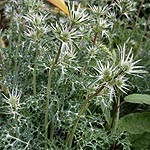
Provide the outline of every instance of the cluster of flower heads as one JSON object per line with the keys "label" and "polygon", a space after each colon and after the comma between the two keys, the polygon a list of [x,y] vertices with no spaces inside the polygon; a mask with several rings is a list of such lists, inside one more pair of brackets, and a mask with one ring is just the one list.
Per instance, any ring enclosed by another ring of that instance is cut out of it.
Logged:
{"label": "cluster of flower heads", "polygon": [[[146,72],[141,69],[144,67],[140,66],[136,66],[136,64],[141,60],[134,61],[132,51],[132,49],[129,50],[128,54],[126,54],[126,48],[125,43],[122,47],[120,46],[117,47],[119,52],[120,52],[120,60],[118,64],[114,66],[114,63],[108,61],[106,65],[103,65],[103,62],[99,60],[97,62],[97,67],[95,67],[95,69],[98,73],[97,77],[97,81],[104,82],[107,87],[116,88],[116,87],[120,89],[121,91],[125,93],[125,90],[128,90],[128,85],[125,83],[128,81],[127,74],[131,74],[132,75],[136,74],[139,75],[140,73],[144,73]],[[62,25],[57,22],[55,24],[51,24],[51,29],[58,40],[67,45],[70,43],[74,42],[74,40],[81,37],[82,35],[78,27],[77,26],[90,20],[87,11],[86,13],[86,9],[82,9],[80,5],[79,4],[77,8],[74,2],[71,7],[71,5],[69,5],[70,9],[70,20],[71,21],[66,24],[62,24]],[[23,18],[28,22],[30,23],[26,25],[27,32],[26,30],[25,34],[28,36],[35,37],[39,38],[39,36],[48,32],[48,26],[42,23],[46,21],[46,17],[39,13],[40,14],[28,15],[24,16]],[[112,25],[108,23],[107,16],[109,13],[110,8],[107,4],[105,7],[97,6],[90,7],[92,11],[95,16],[92,21],[94,21],[99,29],[96,30],[98,31],[102,31],[102,37],[103,35],[104,29],[106,29],[110,27]],[[20,98],[20,93],[18,96],[13,89],[12,94],[9,91],[9,98],[5,97],[9,102],[9,103],[16,111],[18,101]],[[96,54],[98,50],[93,48],[95,47],[90,45],[88,49],[87,47],[87,52],[91,54],[91,58],[95,58],[95,54]],[[123,0],[118,0],[116,4],[123,2]]]}
{"label": "cluster of flower heads", "polygon": [[97,67],[93,68],[98,72],[97,79],[97,81],[105,83],[106,87],[110,88],[111,89],[115,89],[113,90],[114,92],[116,88],[120,89],[122,92],[126,93],[126,90],[130,90],[128,88],[129,85],[127,83],[128,79],[128,75],[136,75],[141,77],[140,74],[142,73],[146,73],[146,71],[142,70],[143,68],[143,66],[138,66],[137,63],[141,60],[134,61],[133,54],[132,55],[132,50],[131,48],[127,54],[127,51],[125,43],[122,47],[120,46],[117,47],[118,50],[120,54],[119,61],[115,66],[114,63],[108,61],[106,65],[102,65],[104,64],[100,61],[97,61]]}
{"label": "cluster of flower heads", "polygon": [[86,9],[81,9],[81,8],[80,4],[76,9],[75,5],[74,1],[72,5],[69,5],[70,9],[70,11],[69,22],[66,22],[61,24],[57,22],[55,24],[51,24],[51,27],[52,31],[57,39],[62,42],[66,44],[66,45],[73,42],[74,40],[83,36],[81,32],[80,33],[81,24],[85,23],[88,19],[88,14],[86,13]]}

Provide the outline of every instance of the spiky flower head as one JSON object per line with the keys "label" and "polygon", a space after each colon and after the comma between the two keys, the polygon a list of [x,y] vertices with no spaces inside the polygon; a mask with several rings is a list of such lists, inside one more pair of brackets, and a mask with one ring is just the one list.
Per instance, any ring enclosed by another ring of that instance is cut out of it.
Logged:
{"label": "spiky flower head", "polygon": [[95,6],[90,6],[91,9],[94,15],[97,17],[103,16],[108,13],[108,12],[110,8],[111,7],[107,7],[109,6],[107,5],[103,7],[101,6],[97,6],[93,5]]}
{"label": "spiky flower head", "polygon": [[88,18],[88,14],[86,13],[86,9],[82,9],[80,3],[76,8],[74,1],[72,5],[71,4],[69,5],[70,9],[70,19],[71,23],[73,26],[80,25],[86,21],[90,20]]}
{"label": "spiky flower head", "polygon": [[128,87],[129,85],[125,82],[128,81],[128,78],[127,78],[123,76],[118,76],[115,80],[114,84],[115,82],[114,86],[115,85],[118,89],[124,93],[127,93],[125,92],[129,90]]}
{"label": "spiky flower head", "polygon": [[67,44],[68,43],[73,42],[73,40],[82,36],[83,35],[79,34],[77,30],[73,28],[74,29],[69,30],[71,29],[69,29],[67,24],[63,26],[64,25],[61,25],[56,22],[55,26],[54,24],[51,24],[52,30],[52,31],[55,35],[56,38],[62,42]]}
{"label": "spiky flower head", "polygon": [[49,32],[49,30],[48,25],[44,22],[46,22],[46,19],[47,15],[44,15],[41,13],[37,14],[28,14],[24,16],[23,17],[25,21],[25,31],[24,31],[26,35],[32,39],[33,41],[37,40],[41,40],[39,39],[48,32]]}
{"label": "spiky flower head", "polygon": [[134,61],[133,53],[132,52],[132,47],[129,51],[127,55],[127,51],[125,43],[121,48],[121,46],[117,46],[119,51],[120,51],[120,59],[119,66],[122,72],[126,74],[134,75],[136,74],[138,75],[142,73],[146,73],[147,72],[142,69],[145,67],[141,66],[138,66],[137,63],[141,61],[139,60]]}
{"label": "spiky flower head", "polygon": [[98,53],[99,49],[95,46],[89,46],[87,49],[90,59],[95,58],[96,58],[96,56]]}
{"label": "spiky flower head", "polygon": [[[125,94],[128,89],[129,85],[127,83],[128,79],[128,75],[136,75],[140,76],[141,73],[147,73],[147,72],[143,70],[143,66],[138,66],[137,63],[141,60],[138,60],[134,61],[134,58],[132,53],[132,49],[131,48],[127,54],[127,51],[126,44],[125,44],[121,47],[122,46],[118,46],[118,49],[120,53],[119,61],[118,64],[114,65],[115,63],[112,62],[108,60],[107,64],[105,66],[105,64],[103,65],[102,61],[97,61],[97,67],[94,67],[94,69],[98,72],[97,79],[96,81],[100,83],[104,83],[106,84],[104,85],[113,91],[117,90],[116,89],[116,88],[123,92]],[[115,90],[112,90],[113,89]]]}
{"label": "spiky flower head", "polygon": [[99,82],[100,80],[104,82],[108,82],[112,80],[113,79],[113,75],[115,71],[116,68],[114,66],[110,66],[110,64],[108,60],[107,65],[103,65],[101,61],[97,61],[97,67],[95,67],[95,69],[99,74],[98,73],[98,78]]}
{"label": "spiky flower head", "polygon": [[8,104],[9,104],[10,110],[10,111],[14,116],[14,118],[16,114],[18,109],[19,109],[20,103],[21,92],[20,90],[19,92],[17,87],[15,88],[13,88],[11,92],[8,90],[8,97],[3,94],[5,102]]}

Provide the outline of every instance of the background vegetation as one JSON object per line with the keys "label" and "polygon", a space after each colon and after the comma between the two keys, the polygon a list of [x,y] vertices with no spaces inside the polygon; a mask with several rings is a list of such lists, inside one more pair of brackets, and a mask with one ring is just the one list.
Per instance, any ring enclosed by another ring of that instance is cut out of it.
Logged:
{"label": "background vegetation", "polygon": [[[42,0],[13,0],[6,3],[1,9],[4,14],[1,14],[1,30],[0,35],[1,39],[0,56],[0,85],[1,89],[0,102],[0,149],[7,150],[44,150],[48,149],[53,150],[128,150],[150,150],[150,145],[149,141],[150,137],[150,100],[149,96],[150,92],[150,10],[150,3],[146,0],[91,0],[65,1],[71,13],[69,17],[46,1]],[[141,95],[130,95],[135,93]]]}

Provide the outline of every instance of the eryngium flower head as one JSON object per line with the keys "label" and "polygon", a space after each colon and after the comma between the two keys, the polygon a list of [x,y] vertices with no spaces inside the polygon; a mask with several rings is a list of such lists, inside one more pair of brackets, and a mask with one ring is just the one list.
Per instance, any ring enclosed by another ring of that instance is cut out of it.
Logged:
{"label": "eryngium flower head", "polygon": [[97,17],[103,16],[108,13],[108,12],[110,8],[109,9],[108,5],[104,6],[105,7],[97,6],[93,5],[95,6],[90,6],[91,9],[94,15]]}
{"label": "eryngium flower head", "polygon": [[88,14],[86,13],[86,9],[82,9],[80,5],[80,3],[76,9],[76,7],[74,1],[71,7],[71,5],[69,6],[71,11],[70,12],[70,16],[71,24],[74,25],[80,25],[86,21],[90,20],[88,18]]}
{"label": "eryngium flower head", "polygon": [[106,83],[112,80],[113,79],[113,75],[115,71],[116,68],[112,66],[111,67],[109,62],[107,62],[107,65],[103,65],[100,61],[97,61],[97,67],[93,68],[99,73],[98,78],[98,80],[100,80]]}
{"label": "eryngium flower head", "polygon": [[120,59],[119,66],[122,72],[126,74],[136,75],[134,74],[136,74],[140,76],[139,74],[144,73],[148,73],[145,71],[141,69],[145,68],[142,66],[136,66],[136,64],[141,60],[134,61],[133,56],[132,49],[129,50],[128,54],[126,54],[126,46],[124,43],[123,47],[119,46],[117,46],[119,51],[120,51]]}
{"label": "eryngium flower head", "polygon": [[115,79],[115,83],[114,81],[116,87],[119,89],[121,90],[119,91],[123,91],[121,92],[126,93],[125,89],[126,90],[130,90],[126,87],[130,86],[127,84],[126,85],[126,81],[129,79],[123,76],[119,76]]}
{"label": "eryngium flower head", "polygon": [[78,34],[78,31],[75,29],[74,28],[70,30],[67,25],[67,24],[63,26],[64,25],[59,25],[56,21],[56,24],[55,25],[51,24],[52,30],[55,35],[57,39],[64,43],[68,43],[73,42],[73,40],[82,36],[79,32]]}
{"label": "eryngium flower head", "polygon": [[17,87],[15,88],[13,88],[11,92],[8,90],[8,97],[3,94],[3,95],[5,99],[4,99],[7,104],[9,104],[11,113],[13,113],[15,115],[20,105],[20,102],[21,92],[20,90],[19,92]]}

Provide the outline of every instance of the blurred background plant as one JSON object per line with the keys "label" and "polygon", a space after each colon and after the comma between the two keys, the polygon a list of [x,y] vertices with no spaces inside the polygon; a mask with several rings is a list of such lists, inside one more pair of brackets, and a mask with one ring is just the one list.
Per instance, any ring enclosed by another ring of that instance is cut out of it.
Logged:
{"label": "blurred background plant", "polygon": [[[145,0],[119,0],[115,1],[111,0],[91,0],[65,1],[69,9],[70,16],[67,16],[62,12],[44,0],[13,0],[6,3],[0,3],[3,16],[7,21],[7,28],[4,28],[4,23],[2,23],[0,35],[1,39],[0,56],[0,85],[1,91],[0,100],[0,136],[0,149],[24,150],[28,149],[43,150],[49,149],[54,150],[63,149],[82,150],[97,150],[122,149],[127,150],[132,148],[136,149],[133,139],[126,128],[118,129],[119,118],[131,113],[148,112],[150,109],[149,105],[124,103],[124,97],[128,94],[137,93],[146,94],[150,94],[149,73],[142,75],[140,73],[150,72],[150,15],[149,17],[150,7],[149,2]],[[149,132],[148,129],[145,137],[147,149],[150,146],[148,142]],[[142,80],[138,76],[143,76]]]}

